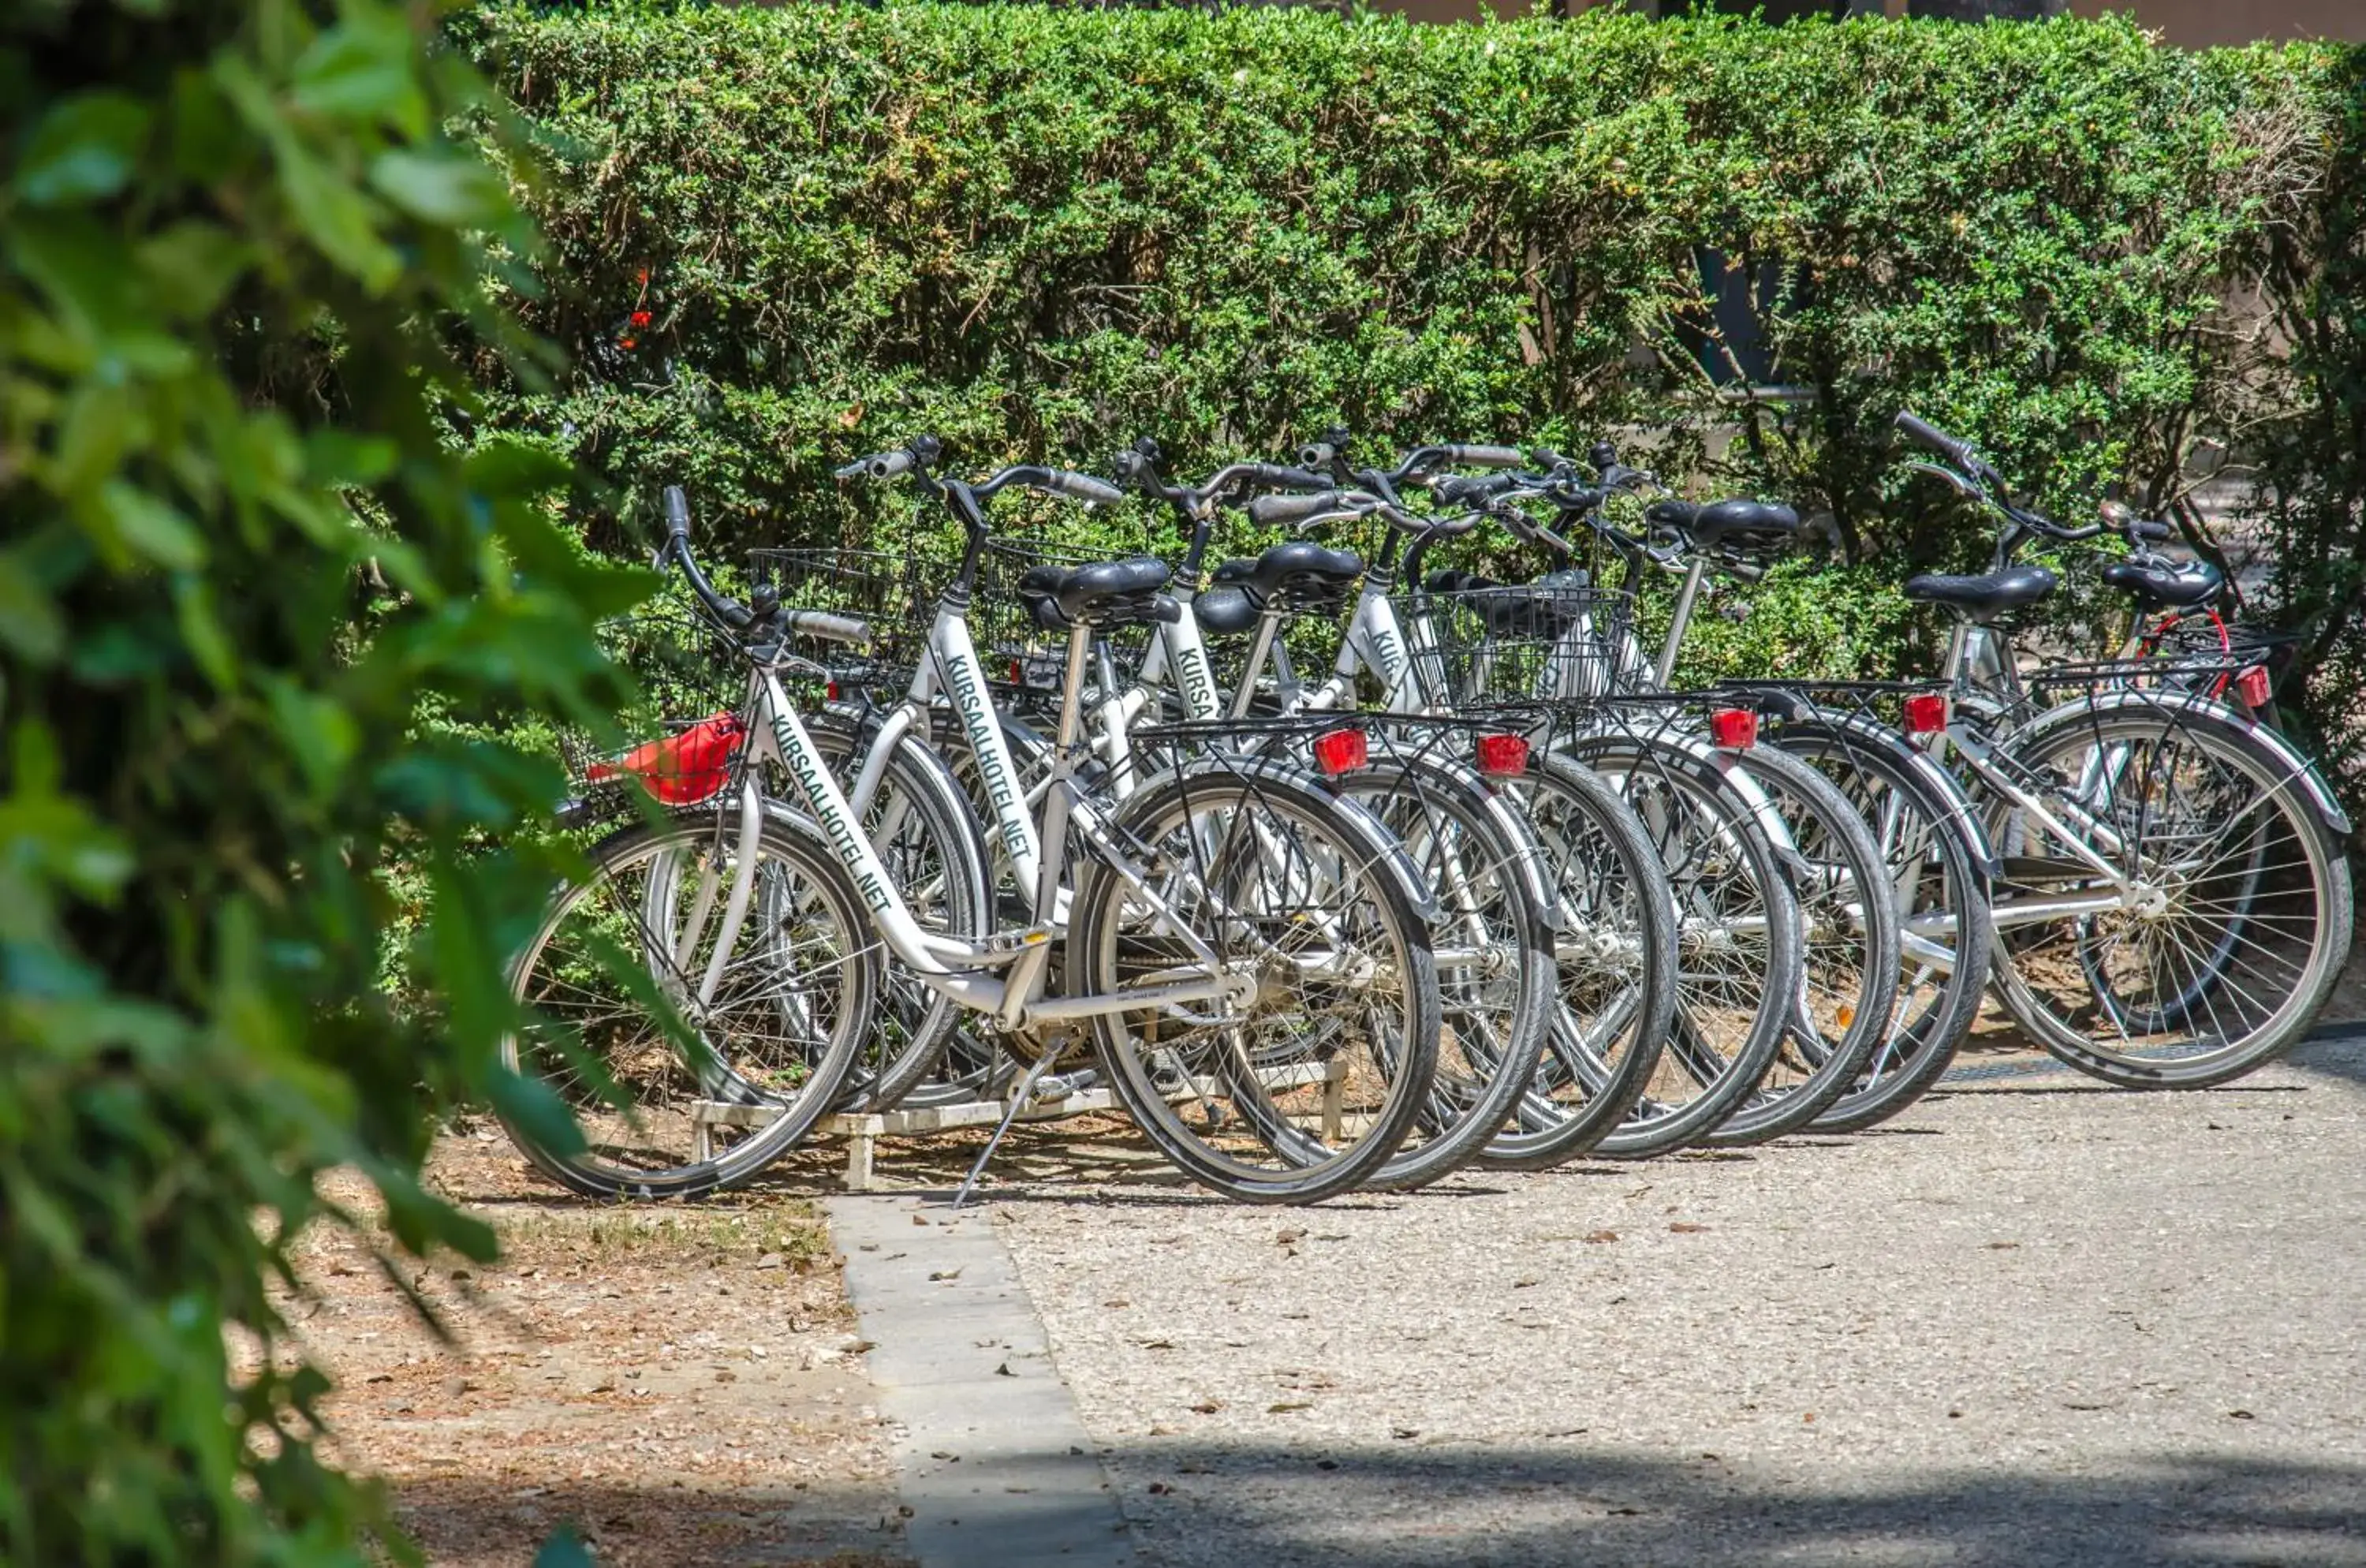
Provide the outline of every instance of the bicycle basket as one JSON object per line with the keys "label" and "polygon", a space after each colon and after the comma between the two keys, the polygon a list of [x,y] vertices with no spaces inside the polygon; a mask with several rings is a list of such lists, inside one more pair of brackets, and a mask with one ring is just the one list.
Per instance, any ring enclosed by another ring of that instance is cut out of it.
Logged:
{"label": "bicycle basket", "polygon": [[1629,630],[1630,601],[1625,594],[1592,587],[1554,583],[1501,584],[1448,577],[1456,586],[1425,588],[1398,596],[1399,615],[1408,640],[1414,676],[1428,702],[1462,710],[1529,705],[1541,701],[1583,702],[1602,698],[1632,683],[1649,667]]}
{"label": "bicycle basket", "polygon": [[749,564],[755,582],[773,584],[788,609],[822,612],[862,621],[871,630],[871,642],[863,649],[806,636],[791,636],[790,652],[826,670],[840,683],[862,686],[906,684],[923,656],[941,590],[956,569],[921,556],[825,547],[751,550]]}
{"label": "bicycle basket", "polygon": [[615,792],[631,782],[665,805],[694,805],[724,791],[736,774],[744,733],[738,709],[746,695],[748,660],[730,638],[704,617],[684,607],[660,606],[603,623],[595,635],[603,651],[634,677],[636,698],[617,717],[617,728],[635,743],[612,752],[580,729],[562,728],[557,742],[578,797]]}

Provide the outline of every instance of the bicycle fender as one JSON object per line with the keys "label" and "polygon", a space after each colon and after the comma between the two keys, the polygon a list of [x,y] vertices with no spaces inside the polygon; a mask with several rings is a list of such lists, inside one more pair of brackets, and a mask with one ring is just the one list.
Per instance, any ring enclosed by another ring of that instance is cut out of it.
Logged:
{"label": "bicycle fender", "polygon": [[2211,724],[2268,752],[2289,782],[2296,784],[2325,827],[2344,844],[2355,834],[2352,822],[2315,765],[2282,734],[2228,704],[2195,694],[2166,694],[2156,691],[2117,691],[2101,693],[2042,715],[2022,733],[2028,734],[2056,722],[2067,724],[2071,719],[2054,720],[2054,715],[2079,711],[2109,712],[2123,709],[2175,710],[2181,718]]}
{"label": "bicycle fender", "polygon": [[[1551,886],[1542,869],[1543,852],[1525,815],[1470,765],[1447,756],[1427,756],[1422,764],[1438,780],[1459,792],[1467,804],[1486,817],[1508,843],[1520,847],[1516,867],[1521,885],[1544,917],[1546,930],[1557,935],[1564,927],[1557,889]],[[1411,773],[1406,764],[1380,760],[1372,764],[1377,769],[1391,769],[1400,773]]]}
{"label": "bicycle fender", "polygon": [[1435,926],[1443,914],[1436,895],[1402,843],[1367,809],[1352,799],[1332,794],[1315,772],[1276,756],[1228,756],[1195,758],[1145,780],[1137,789],[1136,798],[1148,796],[1154,788],[1169,781],[1214,776],[1249,780],[1268,787],[1315,796],[1339,812],[1342,828],[1354,835],[1368,855],[1368,863],[1382,864],[1403,892],[1425,927]]}
{"label": "bicycle fender", "polygon": [[1876,721],[1851,715],[1821,712],[1806,720],[1785,720],[1774,742],[1779,747],[1781,733],[1820,734],[1880,751],[1901,765],[1944,807],[1945,819],[1962,837],[1971,855],[1976,874],[1991,885],[2001,875],[2002,868],[1984,823],[1959,781],[1925,750]]}
{"label": "bicycle fender", "polygon": [[1583,761],[1587,743],[1608,747],[1623,740],[1639,745],[1647,742],[1663,745],[1711,766],[1732,791],[1772,845],[1779,860],[1797,869],[1798,855],[1789,826],[1769,795],[1747,771],[1747,752],[1718,748],[1705,738],[1670,719],[1650,728],[1579,738],[1568,750]]}

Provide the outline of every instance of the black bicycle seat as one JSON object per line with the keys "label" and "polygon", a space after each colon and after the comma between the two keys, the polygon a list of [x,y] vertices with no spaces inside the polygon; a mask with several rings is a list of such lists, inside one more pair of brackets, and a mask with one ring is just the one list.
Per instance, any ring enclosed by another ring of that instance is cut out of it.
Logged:
{"label": "black bicycle seat", "polygon": [[1173,604],[1160,593],[1172,577],[1166,565],[1144,556],[1072,567],[1046,564],[1031,569],[1017,585],[1017,592],[1039,625],[1050,629],[1064,629],[1077,622],[1104,625],[1174,619]]}
{"label": "black bicycle seat", "polygon": [[2203,560],[2180,563],[2142,564],[2132,561],[2113,562],[2101,573],[2103,583],[2132,595],[2148,608],[2192,606],[2214,599],[2224,587],[2225,578],[2216,567]]}
{"label": "black bicycle seat", "polygon": [[1701,505],[1673,501],[1657,502],[1645,511],[1648,522],[1677,530],[1694,546],[1711,549],[1734,536],[1786,536],[1796,533],[1800,523],[1797,512],[1787,505],[1744,499],[1729,499]]}
{"label": "black bicycle seat", "polygon": [[1263,613],[1260,605],[1245,589],[1236,584],[1211,587],[1193,599],[1193,612],[1200,629],[1205,633],[1227,636],[1246,633],[1255,627]]}
{"label": "black bicycle seat", "polygon": [[1336,550],[1306,539],[1276,545],[1252,559],[1228,561],[1217,569],[1211,580],[1220,584],[1239,584],[1261,601],[1279,601],[1289,604],[1302,600],[1332,599],[1361,577],[1365,569],[1361,557],[1351,551]]}
{"label": "black bicycle seat", "polygon": [[2007,611],[2034,604],[2049,596],[2059,583],[2056,574],[2045,567],[2018,566],[1993,572],[1972,575],[1925,573],[1908,579],[1902,592],[1910,601],[1946,604],[1982,624]]}

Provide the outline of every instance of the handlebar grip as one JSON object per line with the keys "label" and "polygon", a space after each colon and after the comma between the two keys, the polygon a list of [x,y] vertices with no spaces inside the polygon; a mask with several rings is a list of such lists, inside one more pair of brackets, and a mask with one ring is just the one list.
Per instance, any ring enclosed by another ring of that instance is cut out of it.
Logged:
{"label": "handlebar grip", "polygon": [[1300,467],[1308,469],[1320,469],[1328,468],[1339,456],[1337,446],[1327,442],[1314,442],[1303,446],[1299,449],[1298,461]]}
{"label": "handlebar grip", "polygon": [[1976,460],[1969,443],[1949,435],[1910,412],[1900,411],[1894,421],[1896,428],[1921,445],[1949,458],[1960,468],[1971,468]]}
{"label": "handlebar grip", "polygon": [[1121,502],[1125,499],[1123,491],[1104,480],[1074,471],[1053,470],[1041,487],[1047,491],[1087,502],[1105,504]]}
{"label": "handlebar grip", "polygon": [[2168,542],[2175,537],[2175,531],[2168,523],[2153,520],[2137,520],[2129,525],[2129,533],[2136,539],[2151,542]]}
{"label": "handlebar grip", "polygon": [[1467,466],[1500,469],[1520,468],[1527,460],[1517,449],[1500,446],[1449,444],[1439,448],[1448,461]]}
{"label": "handlebar grip", "polygon": [[1347,510],[1349,503],[1346,493],[1334,490],[1327,490],[1316,493],[1287,495],[1269,494],[1254,498],[1245,509],[1251,520],[1262,525],[1290,525],[1324,513]]}
{"label": "handlebar grip", "polygon": [[663,504],[670,537],[676,540],[687,539],[690,532],[690,516],[685,493],[682,487],[670,484],[663,490]]}
{"label": "handlebar grip", "polygon": [[1606,498],[1607,492],[1600,487],[1576,487],[1554,493],[1550,498],[1559,508],[1572,512],[1591,512],[1599,508]]}
{"label": "handlebar grip", "polygon": [[1431,491],[1442,503],[1452,504],[1472,499],[1497,496],[1515,487],[1515,477],[1507,474],[1486,476],[1447,476],[1431,486]]}
{"label": "handlebar grip", "polygon": [[1326,491],[1333,487],[1332,479],[1301,468],[1258,462],[1245,465],[1241,477],[1248,482],[1279,490],[1308,492]]}
{"label": "handlebar grip", "polygon": [[915,467],[915,457],[909,449],[906,448],[873,456],[863,460],[862,470],[868,477],[875,480],[884,480],[908,473]]}
{"label": "handlebar grip", "polygon": [[784,626],[791,633],[859,646],[868,646],[873,639],[872,629],[867,622],[862,619],[817,611],[791,611],[784,617]]}

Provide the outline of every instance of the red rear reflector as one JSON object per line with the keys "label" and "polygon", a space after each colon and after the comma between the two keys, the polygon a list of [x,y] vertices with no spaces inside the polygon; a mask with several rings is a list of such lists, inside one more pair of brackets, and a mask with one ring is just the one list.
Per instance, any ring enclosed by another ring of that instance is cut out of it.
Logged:
{"label": "red rear reflector", "polygon": [[1758,728],[1758,714],[1747,709],[1726,709],[1714,712],[1710,716],[1709,727],[1713,744],[1720,749],[1747,750],[1755,744]]}
{"label": "red rear reflector", "polygon": [[827,682],[825,686],[826,700],[834,703],[840,699],[840,686],[835,680]]}
{"label": "red rear reflector", "polygon": [[1021,660],[1014,657],[1008,663],[1008,680],[1009,684],[1016,686],[1024,684],[1024,672]]}
{"label": "red rear reflector", "polygon": [[1342,728],[1321,735],[1313,741],[1313,750],[1318,766],[1325,775],[1335,776],[1366,767],[1369,760],[1368,736],[1358,728]]}
{"label": "red rear reflector", "polygon": [[2255,665],[2245,670],[2237,678],[2235,684],[2237,694],[2245,705],[2255,709],[2268,705],[2271,696],[2271,684],[2266,667]]}
{"label": "red rear reflector", "polygon": [[1948,720],[1948,705],[1944,694],[1926,693],[1908,696],[1903,702],[1903,727],[1905,733],[1910,736],[1935,734],[1945,730]]}
{"label": "red rear reflector", "polygon": [[1485,735],[1479,738],[1477,743],[1477,765],[1482,774],[1494,778],[1516,777],[1527,770],[1529,748],[1525,737],[1514,735]]}

